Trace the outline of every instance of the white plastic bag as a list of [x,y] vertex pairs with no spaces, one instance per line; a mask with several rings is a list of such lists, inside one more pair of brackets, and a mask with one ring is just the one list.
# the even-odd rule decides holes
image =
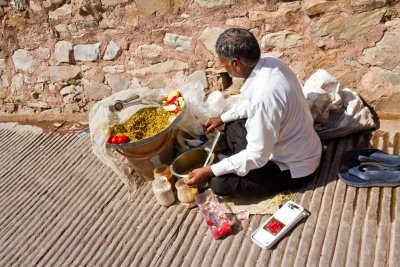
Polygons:
[[230,105],[224,95],[219,91],[215,91],[210,93],[207,98],[202,85],[195,83],[189,83],[180,87],[179,90],[185,100],[185,104],[186,110],[183,118],[177,126],[178,131],[176,132],[175,139],[175,147],[179,153],[191,148],[188,141],[199,140],[200,136],[204,135],[204,131],[203,126],[206,120],[211,117],[218,117],[230,107]]
[[186,109],[185,115],[177,128],[187,133],[190,137],[197,138],[201,134],[203,134],[203,125],[207,118],[220,116],[223,112],[227,110],[227,103],[224,95],[219,91],[213,91],[206,99],[204,88],[199,84],[191,83],[179,89],[181,93],[185,100],[187,111]]

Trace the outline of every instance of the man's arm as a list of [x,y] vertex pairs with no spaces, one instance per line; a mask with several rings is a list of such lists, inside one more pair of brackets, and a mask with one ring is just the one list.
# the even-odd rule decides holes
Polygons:
[[238,153],[226,158],[219,162],[211,165],[212,171],[217,177],[232,172],[240,176],[246,175],[250,170],[262,167],[266,164],[273,150],[273,148],[278,139],[280,127],[280,110],[277,106],[267,107],[264,103],[260,103],[254,106],[248,119],[246,125],[248,132],[246,137],[247,141],[247,145],[245,149]]
[[207,134],[213,132],[215,128],[216,128],[224,123],[221,118],[222,117],[214,117],[212,118],[208,118],[204,124],[205,132]]
[[247,99],[243,99],[243,100],[239,102],[234,105],[227,111],[221,115],[221,120],[225,123],[235,120],[246,118],[248,118],[248,113],[247,115],[249,105],[250,103]]

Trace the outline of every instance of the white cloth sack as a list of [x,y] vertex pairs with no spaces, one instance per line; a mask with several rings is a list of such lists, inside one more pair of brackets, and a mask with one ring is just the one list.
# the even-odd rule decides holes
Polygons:
[[341,89],[340,84],[335,77],[330,74],[325,70],[319,69],[306,80],[303,87],[303,92],[306,98],[314,120],[314,127],[321,139],[326,139],[346,136],[346,135],[357,132],[370,129],[376,126],[371,112],[363,103],[358,94],[348,88]]
[[[150,90],[146,88],[139,88],[137,89],[130,89],[121,91],[98,102],[91,108],[89,115],[89,121],[90,135],[93,153],[97,156],[98,159],[113,170],[127,187],[130,192],[134,192],[143,181],[140,177],[134,177],[132,174],[134,173],[133,169],[128,163],[127,159],[115,152],[115,150],[111,148],[106,148],[106,144],[108,136],[108,128],[126,121],[141,108],[146,107],[153,107],[158,105],[150,103],[161,103],[161,100],[170,89],[156,89]],[[116,100],[122,101],[130,98],[134,95],[139,95],[141,100],[138,104],[129,106],[118,112],[112,111],[108,108],[114,104]]]

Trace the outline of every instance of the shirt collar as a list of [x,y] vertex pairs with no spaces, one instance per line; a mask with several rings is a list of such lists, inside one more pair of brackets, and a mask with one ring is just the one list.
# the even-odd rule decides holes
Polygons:
[[248,77],[245,81],[240,90],[240,93],[247,98],[250,99],[252,94],[253,94],[254,86],[251,86],[251,85],[255,78],[257,73],[261,68],[263,64],[263,62],[262,64],[263,58],[260,58],[256,65]]

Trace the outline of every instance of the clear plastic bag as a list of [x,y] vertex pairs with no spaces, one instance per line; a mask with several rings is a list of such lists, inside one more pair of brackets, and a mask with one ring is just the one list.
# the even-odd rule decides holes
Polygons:
[[207,226],[210,231],[215,239],[219,239],[228,235],[231,233],[231,223],[225,213],[221,208],[220,204],[216,197],[210,189],[209,189],[204,192],[200,194],[198,194],[195,198],[196,203],[205,220]]
[[178,127],[181,130],[187,133],[187,135],[194,138],[198,138],[203,132],[203,125],[206,120],[211,117],[216,117],[220,115],[227,110],[227,103],[224,95],[219,91],[213,91],[206,99],[205,92],[200,84],[191,83],[186,85],[179,89],[181,93],[185,100],[187,110],[186,110],[185,114]]
[[218,117],[220,116],[231,107],[231,102],[219,91],[215,91],[211,93],[206,97],[205,91],[201,85],[192,83],[182,86],[179,90],[185,100],[186,110],[184,116],[177,127],[178,130],[175,136],[176,144],[175,148],[180,152],[183,152],[191,148],[202,145],[208,138],[204,133],[203,125],[208,118],[213,117]]

